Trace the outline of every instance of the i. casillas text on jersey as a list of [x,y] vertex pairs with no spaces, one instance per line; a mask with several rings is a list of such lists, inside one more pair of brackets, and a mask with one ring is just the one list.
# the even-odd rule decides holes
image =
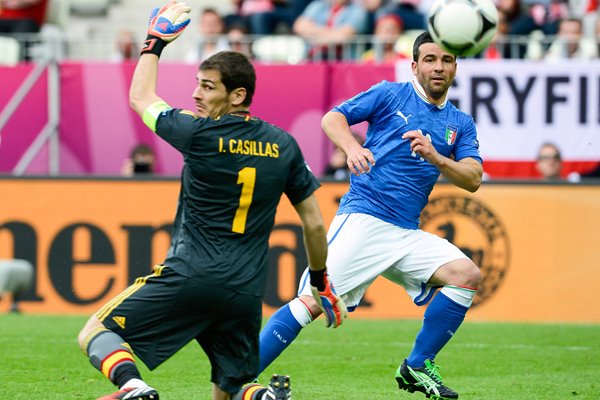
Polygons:
[[219,140],[219,153],[227,152],[237,154],[249,155],[266,157],[279,158],[279,146],[277,143],[263,142],[251,140],[247,140],[227,139],[227,144],[225,144],[225,139],[221,137]]

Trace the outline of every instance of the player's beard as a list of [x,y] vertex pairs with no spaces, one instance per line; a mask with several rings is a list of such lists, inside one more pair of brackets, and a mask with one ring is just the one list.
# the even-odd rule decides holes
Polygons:
[[427,83],[427,88],[430,97],[437,100],[443,97],[447,94],[448,88],[450,87],[450,83],[446,77],[443,83],[438,80],[434,81],[434,80],[430,78]]

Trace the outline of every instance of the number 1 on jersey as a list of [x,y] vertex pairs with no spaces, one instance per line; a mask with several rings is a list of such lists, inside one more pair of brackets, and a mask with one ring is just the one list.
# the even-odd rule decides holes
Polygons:
[[256,178],[256,168],[246,167],[239,171],[237,183],[242,185],[242,189],[241,191],[239,205],[236,211],[232,227],[232,231],[241,234],[245,233],[246,224],[248,212],[252,201]]

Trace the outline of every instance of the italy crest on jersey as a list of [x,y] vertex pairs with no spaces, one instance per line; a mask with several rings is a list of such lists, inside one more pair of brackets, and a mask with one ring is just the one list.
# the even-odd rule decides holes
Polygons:
[[457,129],[447,125],[445,135],[445,140],[448,145],[453,145],[455,142],[457,134]]

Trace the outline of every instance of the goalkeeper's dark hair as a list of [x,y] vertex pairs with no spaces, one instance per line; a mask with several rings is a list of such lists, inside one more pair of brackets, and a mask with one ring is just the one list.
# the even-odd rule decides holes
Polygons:
[[222,51],[213,55],[201,63],[200,68],[201,71],[211,70],[220,71],[221,79],[228,93],[238,88],[243,88],[247,91],[243,106],[251,106],[253,96],[255,91],[256,79],[255,69],[250,61],[244,54],[233,51]]

